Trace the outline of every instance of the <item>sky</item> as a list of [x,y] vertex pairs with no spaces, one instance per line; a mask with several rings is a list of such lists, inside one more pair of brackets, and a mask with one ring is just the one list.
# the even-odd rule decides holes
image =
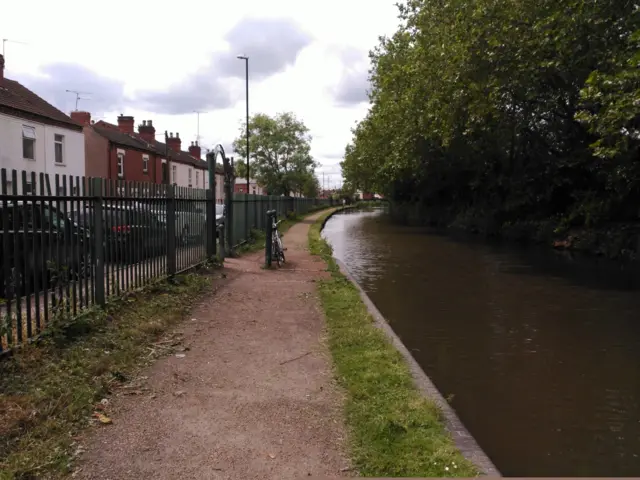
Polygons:
[[116,123],[118,114],[133,115],[137,126],[144,120],[153,120],[157,133],[172,132],[180,134],[184,151],[197,138],[199,114],[200,145],[210,148],[221,142],[228,155],[235,156],[230,145],[238,137],[245,117],[245,62],[236,58],[240,54],[249,57],[249,114],[261,112],[271,115],[290,110],[306,124],[312,137],[312,155],[321,165],[316,172],[327,188],[339,186],[341,179],[339,163],[351,136],[351,129],[366,113],[369,107],[367,96],[369,63],[368,52],[377,45],[379,36],[393,34],[398,24],[395,0],[325,0],[321,2],[238,0],[228,2],[192,0],[154,4],[131,0],[113,0],[103,3],[69,0],[32,0],[28,2],[5,2],[0,17],[0,38],[5,39],[5,76],[20,82],[68,114],[75,109],[76,95],[65,90],[83,91],[77,109],[91,112],[93,119]]

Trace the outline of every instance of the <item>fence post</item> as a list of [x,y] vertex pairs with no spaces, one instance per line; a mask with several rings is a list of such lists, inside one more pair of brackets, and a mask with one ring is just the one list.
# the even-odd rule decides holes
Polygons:
[[276,210],[269,210],[266,212],[267,220],[266,230],[265,249],[265,263],[266,267],[270,267],[272,262],[272,241],[273,221],[276,214]]
[[218,236],[220,244],[220,252],[219,259],[221,263],[223,263],[225,258],[225,251],[226,253],[225,246],[225,227],[224,222],[220,227],[216,229]]
[[[245,223],[246,229],[243,240],[248,241],[250,237],[251,224],[250,223],[250,219],[249,216],[246,220],[245,218]],[[249,197],[248,199],[249,194],[244,194],[245,196],[244,200],[245,202],[245,213],[248,217],[249,215],[250,214],[249,207]]]
[[103,306],[106,304],[105,288],[105,277],[104,250],[103,246],[104,242],[103,219],[103,180],[100,178],[92,178],[91,188],[93,197],[93,203],[94,241],[93,246],[95,258],[95,271],[94,282],[95,300],[98,305]]
[[216,256],[217,230],[216,214],[215,210],[216,204],[216,174],[216,156],[215,152],[211,152],[206,155],[208,166],[208,180],[209,188],[206,193],[206,221],[207,243],[207,253],[208,257],[212,258]]
[[216,240],[217,228],[215,210],[215,194],[213,189],[210,188],[206,190],[206,221],[205,219],[207,236],[206,235],[207,243],[207,256],[213,259],[216,255]]
[[176,218],[175,214],[176,212],[175,189],[174,185],[167,185],[167,192],[166,199],[167,203],[166,208],[167,230],[167,272],[169,276],[173,276],[176,272]]
[[226,248],[225,253],[227,253],[233,258],[233,251],[234,240],[233,236],[234,224],[234,205],[235,195],[232,190],[230,181],[225,179],[225,203],[226,201],[225,218],[224,220],[225,224],[224,232],[226,243]]

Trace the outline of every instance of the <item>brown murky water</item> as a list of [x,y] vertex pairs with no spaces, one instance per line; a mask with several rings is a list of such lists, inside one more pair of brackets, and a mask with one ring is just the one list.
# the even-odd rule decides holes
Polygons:
[[544,249],[528,249],[457,240],[420,229],[391,225],[382,212],[358,212],[333,216],[322,233],[334,247],[334,254],[345,263],[445,397],[453,395],[452,404],[466,426],[505,476],[640,476],[640,274],[607,262],[572,258]]

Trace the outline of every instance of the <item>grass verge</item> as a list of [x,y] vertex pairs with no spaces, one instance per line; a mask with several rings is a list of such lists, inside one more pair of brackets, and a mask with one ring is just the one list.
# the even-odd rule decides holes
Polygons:
[[100,401],[132,378],[139,369],[160,355],[149,347],[189,311],[195,299],[211,286],[211,277],[205,271],[179,276],[170,283],[159,283],[142,292],[130,295],[100,311],[96,311],[71,323],[50,329],[38,344],[27,345],[15,352],[11,357],[0,360],[0,479],[60,478],[69,473],[74,454],[74,437],[85,427],[92,423],[91,416],[101,405]]
[[[241,245],[236,249],[236,253],[239,255],[256,252],[264,249],[266,244],[266,233],[262,230],[252,229],[249,241]],[[292,226],[301,221],[306,217],[316,213],[319,211],[330,207],[324,207],[317,209],[312,209],[304,215],[293,214],[284,219],[278,227],[281,234],[286,233]]]
[[341,274],[332,256],[332,249],[320,234],[322,222],[332,212],[328,212],[317,219],[309,232],[310,253],[320,256],[327,264],[332,277],[318,282],[320,297],[327,319],[330,349],[337,378],[347,394],[346,409],[346,420],[350,432],[351,458],[360,475],[378,477],[466,477],[478,475],[477,469],[457,450],[443,424],[441,411],[434,402],[426,398],[416,389],[409,369],[401,355],[389,342],[384,333],[376,327],[355,286]]

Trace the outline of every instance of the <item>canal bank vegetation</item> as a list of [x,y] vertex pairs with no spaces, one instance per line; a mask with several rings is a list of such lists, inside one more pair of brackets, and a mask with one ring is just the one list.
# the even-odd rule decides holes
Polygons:
[[[181,348],[179,335],[164,336],[181,320],[201,295],[211,288],[214,266],[200,269],[197,273],[176,276],[172,282],[158,283],[141,292],[130,294],[100,310],[48,331],[39,341],[16,350],[11,356],[0,359],[0,479],[35,478],[60,478],[70,472],[75,454],[81,452],[75,436],[89,425],[106,427],[111,422],[108,397],[133,379],[138,370],[158,357]],[[128,391],[143,396],[143,387]]]
[[311,254],[319,255],[327,264],[332,277],[319,282],[318,289],[327,320],[329,347],[333,358],[336,377],[346,393],[346,420],[350,432],[351,458],[358,473],[363,476],[386,477],[416,477],[473,476],[478,473],[474,466],[461,456],[444,427],[441,412],[434,402],[422,396],[415,386],[409,369],[401,355],[389,342],[384,333],[376,327],[355,286],[341,274],[332,256],[331,248],[320,234],[323,222],[331,211],[320,217],[310,229],[309,242]]
[[364,211],[372,211],[381,208],[386,207],[387,203],[379,201],[374,201],[360,200],[355,203],[354,206],[356,209]]
[[452,225],[469,230],[524,240],[535,240],[611,256],[634,257],[640,246],[640,103],[640,37],[638,4],[624,0],[519,2],[512,0],[447,1],[405,0],[399,3],[400,28],[393,36],[385,37],[371,53],[371,109],[353,131],[353,141],[347,146],[342,169],[346,184],[362,190],[380,192],[394,204],[393,213],[409,222]]
[[[235,253],[238,255],[257,252],[265,249],[266,243],[266,234],[264,230],[256,229],[252,229],[248,241],[238,246]],[[286,233],[292,226],[318,211],[331,208],[325,205],[320,205],[309,209],[305,215],[301,215],[295,212],[289,212],[287,216],[283,220],[278,227],[279,232],[282,234]]]

